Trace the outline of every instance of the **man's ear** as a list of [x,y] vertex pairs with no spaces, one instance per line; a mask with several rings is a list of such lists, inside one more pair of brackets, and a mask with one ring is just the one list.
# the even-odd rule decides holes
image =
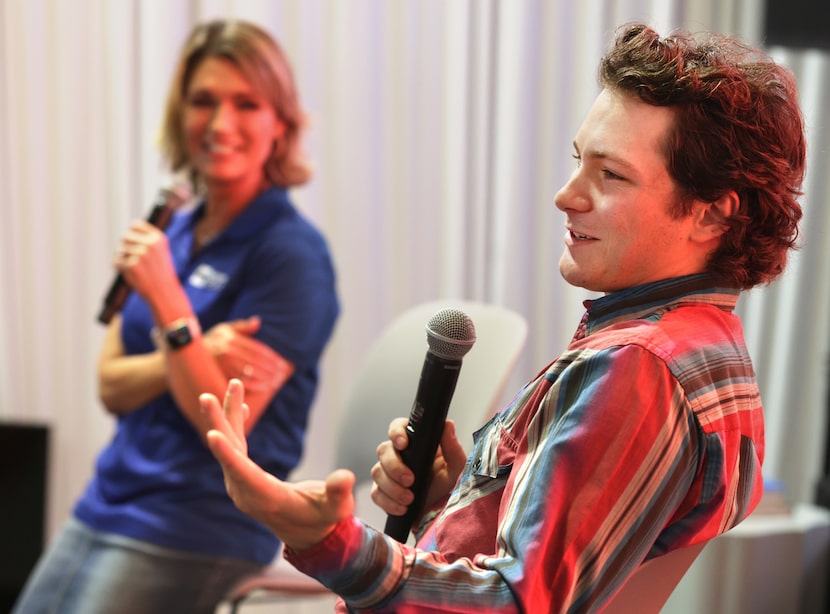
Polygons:
[[700,242],[708,242],[721,236],[728,228],[727,220],[738,212],[740,205],[740,199],[735,191],[729,191],[715,201],[710,202],[698,201],[693,205],[693,214],[695,222],[693,227],[691,239]]

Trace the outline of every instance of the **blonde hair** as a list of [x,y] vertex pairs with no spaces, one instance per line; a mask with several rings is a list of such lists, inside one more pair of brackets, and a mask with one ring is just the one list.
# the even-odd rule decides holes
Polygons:
[[182,50],[168,94],[161,133],[161,149],[173,172],[187,171],[196,186],[200,181],[198,173],[191,167],[183,127],[183,108],[190,81],[196,69],[205,58],[216,57],[231,61],[243,74],[250,83],[272,106],[277,116],[285,125],[285,133],[276,141],[271,155],[265,164],[264,171],[267,178],[276,185],[287,187],[303,184],[311,178],[312,168],[302,148],[302,132],[306,124],[306,116],[300,104],[290,64],[277,42],[261,28],[249,22],[214,20],[197,26],[191,33]]

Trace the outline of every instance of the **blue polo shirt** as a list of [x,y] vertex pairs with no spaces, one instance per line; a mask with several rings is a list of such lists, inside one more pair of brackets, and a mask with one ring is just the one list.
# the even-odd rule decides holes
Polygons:
[[[285,189],[272,188],[259,195],[223,232],[196,254],[192,254],[193,227],[204,211],[204,203],[190,211],[176,212],[166,231],[175,267],[203,330],[224,321],[258,315],[263,323],[256,337],[295,365],[295,372],[270,402],[249,437],[249,454],[254,461],[279,478],[285,478],[301,459],[308,416],[318,380],[318,364],[339,312],[332,261],[324,238],[292,205]],[[227,556],[265,564],[273,560],[279,542],[263,525],[238,511],[227,496],[220,467],[169,394],[163,394],[139,409],[119,418],[114,437],[97,459],[95,475],[75,507],[75,515],[95,529],[120,534],[170,548],[214,556]],[[150,334],[153,323],[148,304],[133,292],[122,309],[122,339],[126,354],[143,354],[154,350]]]

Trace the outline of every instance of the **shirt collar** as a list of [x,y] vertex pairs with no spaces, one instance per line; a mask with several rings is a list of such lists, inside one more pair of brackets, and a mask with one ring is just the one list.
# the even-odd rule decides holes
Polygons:
[[694,303],[712,305],[731,313],[735,307],[740,293],[740,289],[719,285],[711,275],[704,273],[672,278],[628,288],[596,299],[590,299],[583,302],[587,311],[584,321],[586,335],[621,321],[648,318],[683,304]]
[[[244,241],[263,228],[268,226],[276,219],[292,207],[287,190],[282,187],[274,186],[259,193],[232,222],[218,235],[217,240]],[[190,223],[191,230],[204,213],[205,202],[203,200],[194,211]]]

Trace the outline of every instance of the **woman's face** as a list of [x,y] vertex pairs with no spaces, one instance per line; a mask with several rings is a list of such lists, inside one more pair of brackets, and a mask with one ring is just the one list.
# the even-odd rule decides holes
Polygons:
[[273,108],[249,82],[233,62],[219,57],[208,57],[201,62],[194,71],[185,94],[183,120],[186,144],[191,166],[201,175],[207,186],[258,185],[264,179],[264,166],[272,151],[275,141],[285,133],[285,126]]

